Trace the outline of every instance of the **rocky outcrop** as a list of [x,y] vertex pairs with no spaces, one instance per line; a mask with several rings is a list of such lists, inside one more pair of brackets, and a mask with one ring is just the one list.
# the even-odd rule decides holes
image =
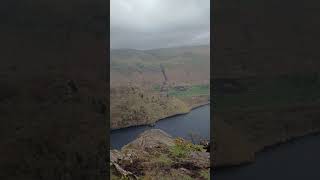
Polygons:
[[137,139],[123,147],[120,151],[116,150],[110,150],[110,164],[112,179],[119,179],[125,177],[131,179],[139,179],[137,178],[151,179],[209,179],[210,155],[201,145],[195,145],[180,138],[175,139],[163,131],[158,129],[152,129],[146,131],[138,136]]
[[143,150],[155,148],[162,145],[167,146],[172,146],[174,145],[174,141],[170,135],[159,129],[150,129],[152,130],[146,131],[138,136],[138,138],[133,141],[122,148],[123,149],[138,149]]

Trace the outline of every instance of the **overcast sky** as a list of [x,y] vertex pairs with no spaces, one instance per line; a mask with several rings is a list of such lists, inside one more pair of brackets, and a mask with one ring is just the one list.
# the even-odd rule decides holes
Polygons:
[[164,47],[184,46],[209,44],[210,40],[210,0],[111,0],[111,13],[110,28],[111,48],[116,49],[120,48],[143,49],[166,48]]

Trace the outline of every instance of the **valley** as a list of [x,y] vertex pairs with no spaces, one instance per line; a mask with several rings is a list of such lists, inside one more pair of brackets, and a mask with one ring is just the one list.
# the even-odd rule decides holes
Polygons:
[[210,107],[209,103],[210,99],[210,51],[209,46],[191,46],[189,47],[168,48],[149,50],[141,50],[125,49],[111,50],[110,69],[110,117],[111,150],[110,154],[111,160],[110,167],[112,180],[125,178],[132,179],[210,179],[210,155],[199,142],[208,142],[210,135]]
[[152,124],[161,119],[175,115],[188,113],[193,108],[209,103],[210,94],[209,77],[209,67],[210,63],[209,59],[210,55],[209,46],[197,46],[191,47],[168,48],[142,51],[142,50],[123,49],[111,51],[110,87],[111,121],[111,129],[116,129],[140,125]]

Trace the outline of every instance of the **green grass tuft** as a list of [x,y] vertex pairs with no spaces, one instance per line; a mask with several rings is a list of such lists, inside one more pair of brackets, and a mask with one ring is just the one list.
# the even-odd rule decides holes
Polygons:
[[210,93],[210,86],[208,85],[192,85],[194,86],[190,86],[187,90],[183,91],[175,90],[177,89],[171,88],[169,90],[169,94],[170,96],[183,97],[199,96],[202,95],[209,95]]
[[204,178],[204,179],[208,179],[209,180],[210,178],[210,174],[209,170],[203,170],[200,172],[200,176]]
[[188,156],[191,152],[198,151],[205,151],[205,150],[202,145],[196,145],[178,138],[175,142],[175,145],[171,147],[169,151],[170,151],[170,155],[176,158],[184,158]]

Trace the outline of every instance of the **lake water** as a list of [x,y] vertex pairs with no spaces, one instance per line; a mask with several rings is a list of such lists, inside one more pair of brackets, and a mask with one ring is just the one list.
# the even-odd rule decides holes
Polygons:
[[193,110],[187,114],[174,116],[172,117],[166,118],[157,122],[154,127],[144,126],[132,127],[116,130],[111,131],[110,136],[111,140],[110,144],[111,148],[118,149],[127,144],[133,140],[141,133],[148,129],[159,129],[163,130],[169,134],[174,137],[181,137],[190,140],[190,132],[191,132],[204,138],[209,140],[210,136],[210,105],[206,105],[200,107]]
[[255,163],[244,166],[222,169],[215,172],[214,180],[320,180],[320,134],[315,136],[309,136],[297,139],[297,140],[281,145],[277,147],[271,148],[263,152],[257,153],[257,158]]

